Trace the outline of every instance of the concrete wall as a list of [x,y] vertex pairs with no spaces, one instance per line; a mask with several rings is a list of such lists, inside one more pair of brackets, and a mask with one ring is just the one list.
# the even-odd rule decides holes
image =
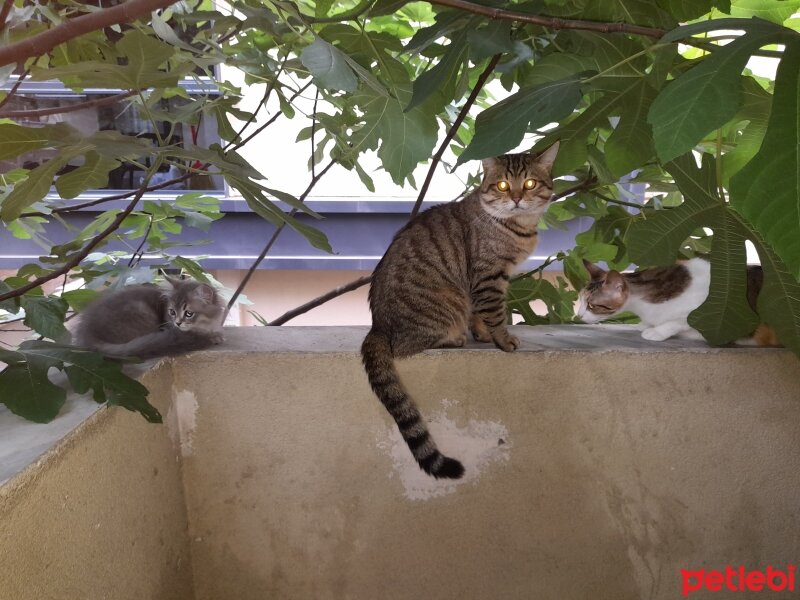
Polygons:
[[[120,408],[101,409],[42,458],[0,488],[0,600],[193,600],[193,593],[185,507],[177,453],[165,427],[148,424],[141,417]],[[143,380],[159,409],[166,415],[171,394],[169,368],[162,368],[147,374]]]
[[[800,557],[800,410],[800,362],[784,350],[710,349],[697,342],[647,343],[628,327],[516,328],[524,348],[511,356],[485,347],[430,352],[399,363],[402,377],[422,409],[442,450],[466,463],[467,476],[459,482],[439,482],[422,475],[385,412],[368,388],[357,351],[364,328],[288,328],[231,330],[224,348],[171,362],[148,380],[155,397],[172,401],[167,428],[149,426],[126,413],[104,411],[53,464],[29,477],[13,503],[0,504],[0,565],[14,574],[14,593],[0,598],[180,598],[200,600],[351,599],[660,599],[680,597],[680,569],[785,566]],[[181,473],[165,431],[180,432]],[[189,591],[186,539],[189,543],[195,597]],[[69,580],[70,595],[53,592]],[[47,587],[32,595],[30,583]],[[720,597],[697,592],[692,598]]]
[[615,599],[676,598],[680,592],[679,569],[743,564],[754,569],[798,560],[800,423],[800,363],[785,351],[692,349],[676,352],[682,342],[647,347],[628,329],[616,339],[578,330],[522,329],[526,350],[509,356],[494,350],[436,351],[400,363],[402,376],[423,410],[442,449],[466,462],[467,477],[459,483],[436,482],[421,474],[384,411],[368,389],[356,349],[364,330],[337,328],[324,331],[296,329],[238,333],[232,344],[262,351],[206,354],[176,363],[175,384],[185,414],[192,414],[191,445],[183,460],[197,600],[304,598],[324,599],[491,598]]

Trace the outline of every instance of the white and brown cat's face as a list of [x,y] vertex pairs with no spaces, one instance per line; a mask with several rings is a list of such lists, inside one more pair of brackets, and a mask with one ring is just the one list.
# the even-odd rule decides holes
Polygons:
[[597,323],[612,317],[620,312],[627,301],[629,296],[629,290],[624,278],[619,272],[611,270],[607,272],[587,261],[583,261],[590,276],[590,281],[579,293],[579,304],[577,312],[577,317],[586,323]]
[[484,174],[480,197],[483,208],[492,216],[501,218],[520,217],[537,218],[545,211],[552,196],[552,166],[558,151],[559,143],[557,142],[537,156],[528,153],[510,154],[483,160]]
[[210,286],[199,282],[179,280],[167,277],[167,279],[173,287],[172,294],[168,295],[167,311],[173,325],[184,331],[194,330],[203,331],[215,330],[221,328],[222,307],[221,302],[215,290]]

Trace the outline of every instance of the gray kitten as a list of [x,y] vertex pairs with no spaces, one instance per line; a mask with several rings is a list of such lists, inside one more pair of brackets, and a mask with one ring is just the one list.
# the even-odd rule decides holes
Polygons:
[[180,354],[209,347],[222,341],[222,320],[224,305],[213,287],[196,281],[167,278],[172,288],[166,289],[150,284],[131,286],[103,294],[83,311],[74,338],[77,345],[114,357],[137,357],[143,359]]

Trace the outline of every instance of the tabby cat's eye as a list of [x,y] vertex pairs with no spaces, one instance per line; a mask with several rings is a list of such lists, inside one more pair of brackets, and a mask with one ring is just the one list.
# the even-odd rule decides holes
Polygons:
[[510,190],[510,185],[508,181],[502,180],[503,181],[499,181],[496,185],[497,189],[502,192],[506,192]]
[[194,313],[191,311],[186,311],[185,310],[184,315],[186,318],[190,318],[194,316]]
[[534,179],[527,179],[524,183],[524,188],[527,190],[531,190],[535,188],[538,182]]

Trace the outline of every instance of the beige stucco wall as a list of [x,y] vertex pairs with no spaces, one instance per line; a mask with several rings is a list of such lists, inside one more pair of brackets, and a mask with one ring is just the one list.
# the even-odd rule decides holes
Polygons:
[[[511,356],[486,347],[430,352],[399,363],[402,377],[421,407],[442,450],[466,463],[467,476],[459,482],[437,482],[420,473],[386,413],[368,389],[357,351],[364,328],[232,329],[223,348],[170,362],[147,380],[170,423],[156,428],[123,411],[102,411],[69,444],[0,499],[0,565],[13,575],[8,599],[75,598],[223,600],[326,599],[384,600],[417,598],[605,600],[670,599],[680,597],[680,569],[784,566],[800,557],[800,410],[800,361],[784,350],[710,349],[692,342],[647,343],[628,327],[516,328],[524,348]],[[180,433],[181,470],[167,432]]]
[[[421,474],[367,384],[355,349],[362,333],[332,329],[325,339],[308,340],[307,352],[215,353],[176,363],[175,383],[195,415],[191,451],[183,459],[198,600],[286,598],[343,599],[628,599],[680,597],[679,569],[745,564],[753,568],[795,562],[799,554],[800,362],[784,351],[695,350],[688,353],[630,347],[604,351],[566,341],[567,349],[506,354],[491,350],[431,352],[401,363],[401,374],[430,421],[442,449],[466,462],[467,478],[457,484],[436,482]],[[547,341],[545,329],[522,329],[528,351]]]
[[[165,427],[146,423],[141,417],[118,407],[98,411],[73,433],[34,464],[0,488],[0,600],[193,600],[185,504],[180,480],[178,454]],[[156,405],[166,416],[171,395],[169,368],[161,368],[143,378]]]

